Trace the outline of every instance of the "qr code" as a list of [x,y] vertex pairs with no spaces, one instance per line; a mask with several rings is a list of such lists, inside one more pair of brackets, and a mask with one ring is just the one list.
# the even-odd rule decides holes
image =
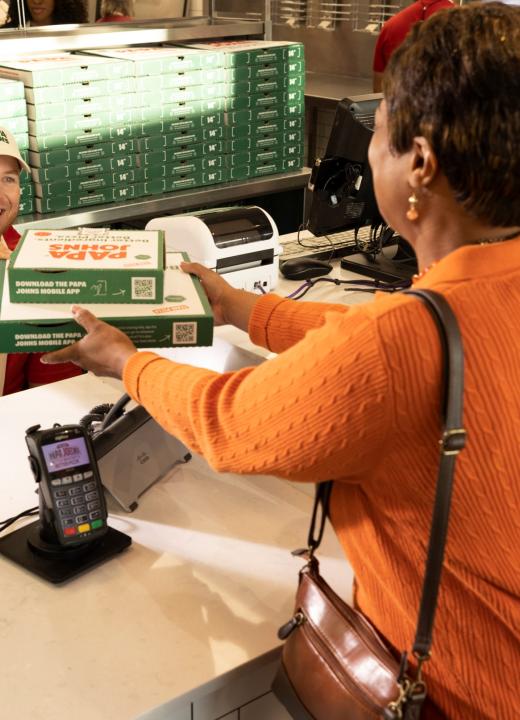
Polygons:
[[197,341],[197,326],[196,322],[173,322],[173,344],[180,345],[194,345]]
[[156,294],[155,283],[155,278],[151,277],[133,277],[132,280],[131,294],[132,300],[141,300],[154,299]]

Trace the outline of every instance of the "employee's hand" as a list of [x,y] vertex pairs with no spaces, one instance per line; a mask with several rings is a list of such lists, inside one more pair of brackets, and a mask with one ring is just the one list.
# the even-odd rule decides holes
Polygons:
[[138,351],[130,339],[121,331],[96,318],[91,312],[78,306],[73,306],[72,311],[75,321],[88,332],[81,340],[60,350],[45,354],[41,359],[42,363],[52,364],[72,362],[98,376],[121,378],[125,364],[129,357]]
[[0,234],[0,260],[8,260],[11,254],[11,250],[10,250],[2,236]]
[[199,278],[211,304],[214,316],[215,325],[231,324],[247,332],[249,319],[253,305],[257,302],[259,295],[234,288],[224,280],[222,276],[198,263],[182,262],[181,269],[185,272],[195,275]]

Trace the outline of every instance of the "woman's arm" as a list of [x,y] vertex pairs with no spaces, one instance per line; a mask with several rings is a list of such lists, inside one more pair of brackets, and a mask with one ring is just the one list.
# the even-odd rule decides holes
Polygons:
[[[75,318],[87,331],[87,335],[75,344],[43,357],[51,362],[73,361],[99,375],[122,377],[128,393],[139,403],[169,432],[175,435],[193,450],[202,454],[216,470],[242,473],[267,474],[314,482],[331,478],[355,480],[379,459],[372,449],[381,446],[391,424],[387,374],[376,333],[376,325],[361,305],[348,312],[326,312],[320,327],[308,331],[303,339],[275,358],[256,367],[223,374],[170,361],[151,352],[138,352],[125,334],[97,319],[88,311],[77,308]],[[371,443],[366,443],[367,427],[370,431]],[[279,299],[279,303],[298,305]]]
[[283,353],[255,367],[222,374],[173,362],[149,352],[140,352],[131,356],[125,365],[123,378],[126,389],[169,432],[175,435],[194,451],[203,455],[216,470],[256,474],[269,474],[305,481],[318,481],[332,478],[355,481],[379,461],[380,455],[372,451],[374,447],[383,447],[392,412],[386,367],[376,333],[376,323],[361,309],[353,309],[350,314],[328,313],[322,327],[309,331],[304,339]]
[[[183,270],[199,277],[212,307],[215,325],[231,324],[244,331],[250,330],[252,341],[276,352],[281,352],[302,339],[308,330],[322,325],[325,311],[333,309],[339,312],[348,312],[348,307],[334,305],[305,303],[303,308],[297,303],[272,295],[263,296],[233,288],[220,275],[197,263],[180,263]],[[74,319],[87,331],[87,335],[75,344],[45,355],[41,362],[50,364],[72,362],[97,375],[121,378],[126,361],[138,350],[124,333],[99,320],[86,310],[74,305],[72,309]]]

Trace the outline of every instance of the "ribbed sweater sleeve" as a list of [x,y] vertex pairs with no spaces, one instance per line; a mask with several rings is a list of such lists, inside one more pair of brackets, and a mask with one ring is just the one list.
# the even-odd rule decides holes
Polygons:
[[[253,340],[261,334],[262,313],[268,317],[266,339],[270,348],[277,350],[289,345],[286,352],[256,367],[222,374],[173,362],[149,352],[137,352],[126,364],[123,381],[131,396],[146,408],[159,423],[193,450],[202,454],[216,470],[242,473],[267,474],[312,482],[333,478],[355,482],[377,462],[371,447],[383,445],[392,405],[388,401],[386,368],[378,344],[375,325],[361,308],[348,311],[323,311],[325,306],[294,309],[296,303],[267,298],[257,307],[252,332]],[[350,473],[343,460],[347,454],[355,471]],[[370,430],[371,443],[366,442],[367,426]],[[304,335],[300,342],[293,341]]]
[[337,304],[316,303],[312,302],[299,303],[271,294],[261,297],[253,308],[249,323],[249,335],[254,344],[265,347],[276,353],[282,352],[304,338],[307,331],[322,326],[326,312],[346,313],[350,312],[350,307]]

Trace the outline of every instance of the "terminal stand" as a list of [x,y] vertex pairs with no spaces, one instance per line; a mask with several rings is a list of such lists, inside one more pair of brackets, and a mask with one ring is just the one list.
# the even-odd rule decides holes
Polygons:
[[130,545],[132,541],[128,535],[109,527],[104,535],[96,540],[69,547],[59,544],[54,529],[45,519],[45,509],[40,496],[40,518],[0,538],[0,554],[33,573],[52,583],[63,583],[75,577],[118,554]]

